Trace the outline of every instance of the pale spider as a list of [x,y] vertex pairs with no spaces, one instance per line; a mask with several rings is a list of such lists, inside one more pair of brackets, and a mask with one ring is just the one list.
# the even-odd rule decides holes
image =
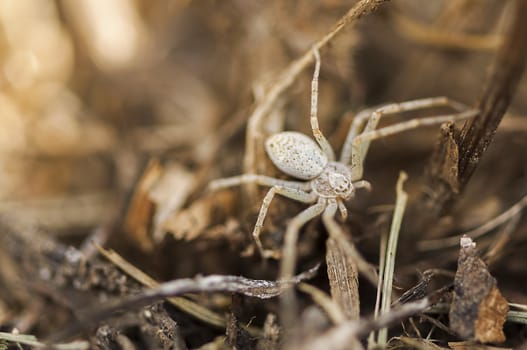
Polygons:
[[[264,249],[260,239],[260,234],[266,214],[273,197],[277,194],[311,205],[292,219],[287,226],[282,254],[281,278],[288,278],[293,275],[296,258],[296,244],[300,228],[311,219],[322,213],[322,220],[330,236],[346,246],[347,252],[359,258],[358,269],[364,273],[368,268],[344,237],[334,217],[338,209],[344,219],[348,215],[344,202],[352,198],[357,188],[370,189],[370,184],[362,178],[364,161],[371,141],[383,137],[421,126],[436,124],[470,118],[476,114],[477,110],[468,110],[463,104],[452,101],[445,97],[427,98],[385,105],[379,108],[365,110],[356,115],[349,129],[339,161],[337,161],[332,147],[319,129],[317,115],[318,79],[320,68],[320,53],[314,48],[315,66],[311,89],[311,102],[310,123],[315,140],[299,132],[286,131],[270,136],[265,143],[266,152],[275,166],[285,174],[304,181],[289,181],[256,174],[246,174],[212,181],[209,186],[212,191],[247,183],[255,183],[259,185],[271,187],[265,196],[252,234],[257,247],[263,257],[278,257],[274,251]],[[455,114],[436,116],[409,120],[375,130],[381,116],[413,110],[441,106],[448,106],[456,110]]]

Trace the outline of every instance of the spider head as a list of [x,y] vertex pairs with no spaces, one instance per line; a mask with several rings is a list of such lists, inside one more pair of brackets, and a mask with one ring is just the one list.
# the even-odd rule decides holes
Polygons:
[[344,175],[336,172],[328,174],[328,180],[331,187],[335,194],[345,199],[351,198],[354,192],[354,187],[351,181],[351,179]]

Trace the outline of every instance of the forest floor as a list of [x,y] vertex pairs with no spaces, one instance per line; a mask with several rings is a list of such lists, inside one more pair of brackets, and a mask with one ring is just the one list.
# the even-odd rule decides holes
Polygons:
[[[527,263],[527,220],[523,210],[527,203],[527,79],[522,78],[527,54],[527,1],[407,0],[220,2],[121,0],[102,7],[91,1],[63,2],[31,0],[0,5],[1,52],[0,138],[0,349],[51,347],[63,349],[266,349],[527,349]],[[295,229],[299,213],[311,205],[282,196],[284,181],[270,204],[259,236],[265,257],[252,234],[269,186],[244,179],[243,183],[216,189],[213,180],[247,173],[306,183],[317,176],[315,151],[305,145],[294,153],[285,146],[272,161],[264,145],[269,137],[286,130],[313,136],[311,113],[315,59],[313,48],[319,52],[318,125],[339,159],[356,115],[391,103],[446,96],[422,108],[386,114],[379,122],[364,163],[364,175],[356,179],[368,181],[372,189],[359,188],[335,209],[327,198],[320,202],[324,207]],[[384,136],[391,125],[405,126],[408,120],[419,120],[417,127]],[[438,123],[436,116],[458,116],[457,122]],[[295,158],[302,172],[286,171]],[[355,174],[358,162],[344,162]]]

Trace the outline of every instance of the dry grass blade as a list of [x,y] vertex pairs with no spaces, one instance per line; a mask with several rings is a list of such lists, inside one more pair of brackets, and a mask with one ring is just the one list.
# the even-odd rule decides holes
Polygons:
[[527,325],[527,312],[525,311],[509,311],[507,314],[507,321],[510,322]]
[[518,309],[520,310],[509,310],[509,311],[507,315],[507,321],[522,324],[527,325],[527,305],[514,303],[509,303],[509,307]]
[[[396,187],[396,201],[395,208],[389,234],[387,247],[386,251],[385,266],[383,277],[381,307],[380,312],[381,316],[389,313],[392,301],[392,287],[395,264],[395,259],[400,228],[404,214],[408,197],[406,193],[403,189],[403,185],[407,178],[407,174],[401,171]],[[387,342],[387,328],[383,328],[379,332],[377,341],[379,345],[384,346]]]
[[[448,348],[441,347],[435,344],[430,340],[420,338],[400,337],[396,337],[391,339],[395,342],[397,345],[408,346],[409,349],[422,350],[445,350]],[[391,340],[390,345],[394,345]],[[403,343],[399,344],[396,343]]]
[[527,311],[527,305],[514,303],[509,303],[509,305],[511,308],[515,308],[525,311]]
[[497,49],[503,40],[503,37],[496,35],[476,35],[464,33],[450,32],[445,32],[440,28],[420,23],[405,15],[396,11],[392,11],[390,15],[394,22],[394,26],[400,33],[417,42],[426,45],[448,48],[467,50],[493,51]]
[[418,249],[424,251],[438,250],[457,246],[459,242],[459,237],[465,235],[473,239],[479,238],[501,225],[502,225],[511,220],[523,210],[527,204],[527,196],[525,196],[503,213],[482,225],[461,235],[457,235],[452,237],[430,240],[426,240],[418,242]]
[[[183,297],[172,297],[167,299],[172,305],[206,323],[221,328],[225,328],[226,324],[226,321],[224,317],[194,302]],[[155,288],[159,286],[159,283],[139,269],[128,262],[116,252],[112,250],[108,250],[96,245],[97,250],[106,258],[126,273],[140,283],[150,288]]]
[[69,343],[57,344],[53,344],[49,345],[41,342],[37,340],[37,338],[32,335],[20,334],[15,334],[3,332],[0,332],[0,341],[4,341],[14,343],[18,345],[21,349],[20,345],[27,345],[33,348],[41,348],[59,350],[82,350],[90,348],[89,342],[85,341],[74,341]]
[[[381,295],[382,285],[384,277],[386,262],[385,264],[386,256],[386,251],[388,236],[387,232],[382,232],[380,240],[379,249],[379,274],[377,286],[377,290],[373,315],[374,319],[378,319],[379,315],[381,303]],[[372,331],[368,338],[368,349],[373,348],[376,346],[375,332]]]

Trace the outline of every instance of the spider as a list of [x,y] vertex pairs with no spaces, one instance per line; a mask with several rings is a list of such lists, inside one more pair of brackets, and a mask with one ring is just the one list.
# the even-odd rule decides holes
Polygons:
[[[315,67],[311,87],[311,98],[310,121],[312,132],[315,140],[302,133],[291,131],[280,132],[269,137],[265,142],[266,153],[277,168],[286,174],[301,181],[288,181],[257,174],[245,174],[228,178],[213,180],[209,185],[209,189],[214,191],[247,183],[253,183],[270,188],[263,200],[252,235],[260,254],[265,258],[279,258],[275,251],[264,249],[259,236],[270,204],[276,194],[311,205],[291,219],[287,226],[282,253],[281,278],[285,279],[293,275],[296,261],[296,244],[300,228],[310,220],[320,215],[329,235],[345,246],[348,252],[358,258],[358,269],[363,273],[368,270],[367,266],[344,236],[340,227],[334,219],[338,210],[343,218],[347,218],[347,210],[344,202],[353,198],[357,189],[371,189],[370,183],[363,179],[363,164],[372,140],[419,127],[470,118],[477,114],[478,110],[468,109],[462,104],[443,97],[427,98],[389,104],[376,108],[364,110],[356,115],[349,129],[339,160],[336,160],[335,152],[319,128],[317,113],[318,97],[318,80],[320,69],[320,53],[314,48]],[[446,106],[456,110],[454,114],[412,119],[375,130],[381,117],[419,109]]]

